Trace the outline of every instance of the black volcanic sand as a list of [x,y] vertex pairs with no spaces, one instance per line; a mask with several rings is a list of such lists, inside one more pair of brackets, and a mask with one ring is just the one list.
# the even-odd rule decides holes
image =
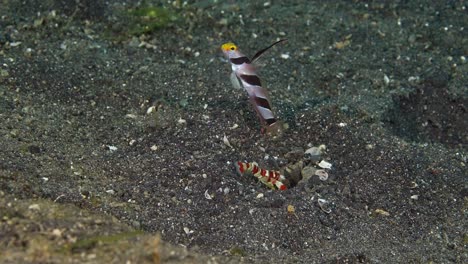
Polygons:
[[[467,99],[468,65],[467,5],[462,1],[330,1],[297,1],[281,6],[269,1],[211,1],[165,4],[147,0],[144,7],[132,2],[55,0],[37,1],[0,1],[0,263],[125,263],[239,263],[468,263]],[[280,38],[289,39],[268,51],[259,61],[262,80],[267,85],[275,113],[289,127],[279,140],[260,134],[260,126],[244,90],[233,89],[229,80],[230,66],[221,57],[219,45],[234,40],[249,56]],[[232,164],[237,161],[255,161],[263,168],[280,169],[304,159],[303,152],[313,146],[326,145],[320,158],[332,164],[327,181],[312,177],[285,191],[270,190],[252,177],[237,175]]]

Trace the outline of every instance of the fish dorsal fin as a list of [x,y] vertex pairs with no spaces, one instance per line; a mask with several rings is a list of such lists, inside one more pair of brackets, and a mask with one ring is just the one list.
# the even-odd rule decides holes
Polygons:
[[275,45],[281,42],[286,41],[288,40],[286,39],[282,39],[278,41],[263,49],[257,52],[252,58],[250,63],[254,63],[263,53]]

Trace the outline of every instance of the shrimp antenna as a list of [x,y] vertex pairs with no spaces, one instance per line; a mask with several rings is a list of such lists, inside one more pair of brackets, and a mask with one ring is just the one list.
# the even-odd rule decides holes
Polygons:
[[252,63],[256,61],[263,53],[275,45],[281,42],[286,41],[288,40],[286,39],[282,39],[278,41],[263,49],[259,51],[252,57],[251,62]]

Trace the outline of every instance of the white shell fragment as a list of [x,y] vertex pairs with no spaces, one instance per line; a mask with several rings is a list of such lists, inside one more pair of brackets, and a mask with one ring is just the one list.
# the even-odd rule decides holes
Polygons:
[[146,114],[149,114],[156,111],[156,106],[152,106],[148,108],[146,112]]
[[137,117],[137,115],[133,114],[126,114],[125,117],[131,119],[136,119]]
[[186,120],[181,118],[178,119],[180,120],[176,121],[180,124],[185,124],[186,122]]
[[410,185],[410,189],[414,189],[418,187],[418,184],[416,182],[412,181]]
[[384,81],[385,85],[388,85],[390,83],[390,79],[385,73],[384,76]]
[[325,181],[328,179],[328,173],[324,170],[320,169],[322,170],[317,170],[315,171],[315,175],[317,175],[318,176],[320,180]]
[[259,193],[256,197],[258,199],[265,197],[264,196],[264,194],[263,193]]
[[194,231],[189,229],[188,227],[184,227],[183,229],[186,234],[188,235],[194,233]]
[[374,213],[375,212],[377,214],[379,214],[385,216],[390,216],[390,213],[382,209],[375,209]]
[[317,165],[320,167],[326,169],[331,169],[332,165],[332,164],[324,160],[323,160]]
[[62,232],[61,230],[56,228],[57,229],[53,229],[52,231],[52,235],[56,237],[60,237],[62,236]]
[[206,190],[204,194],[206,199],[211,200],[212,200],[212,196],[208,193],[208,190]]
[[114,146],[110,145],[106,146],[108,147],[109,151],[113,152],[117,150],[118,148]]
[[328,214],[331,213],[331,208],[329,208],[329,202],[327,200],[320,198],[318,200],[318,204],[321,210],[324,212]]
[[227,146],[231,148],[233,148],[233,147],[230,143],[226,135],[224,135],[223,139],[223,143]]
[[22,42],[11,42],[10,45],[12,47],[16,47],[20,45],[21,45]]

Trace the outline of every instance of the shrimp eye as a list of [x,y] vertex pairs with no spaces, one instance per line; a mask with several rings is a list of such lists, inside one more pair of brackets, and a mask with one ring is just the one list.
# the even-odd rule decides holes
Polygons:
[[229,49],[234,50],[235,50],[235,47],[232,47]]

